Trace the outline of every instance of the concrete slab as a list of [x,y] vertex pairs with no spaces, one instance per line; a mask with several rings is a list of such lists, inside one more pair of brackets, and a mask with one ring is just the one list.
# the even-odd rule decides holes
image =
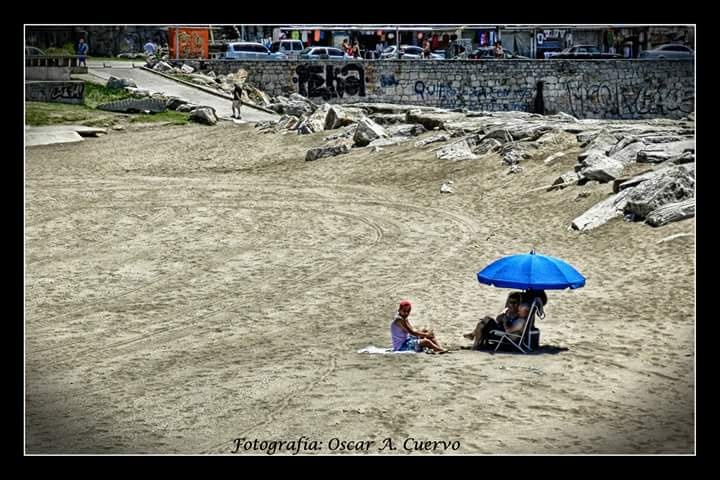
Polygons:
[[25,147],[63,143],[70,143],[83,141],[83,138],[76,132],[72,130],[46,131],[39,132],[39,131],[26,130],[25,139]]
[[99,134],[106,134],[107,130],[102,128],[90,127],[79,125],[53,125],[51,126],[25,127],[25,146],[45,145],[59,143],[69,143],[82,141],[83,137],[96,136]]

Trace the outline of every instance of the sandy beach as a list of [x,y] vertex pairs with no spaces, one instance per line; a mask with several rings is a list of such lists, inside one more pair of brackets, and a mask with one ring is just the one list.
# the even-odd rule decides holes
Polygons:
[[[329,454],[417,455],[434,454],[692,454],[695,450],[695,217],[656,228],[617,219],[587,233],[568,229],[572,221],[612,191],[609,183],[546,192],[543,188],[576,163],[571,153],[549,167],[540,160],[523,160],[521,173],[510,175],[498,157],[490,155],[475,161],[446,161],[409,143],[305,162],[305,151],[321,143],[328,131],[307,135],[258,134],[251,124],[220,123],[217,127],[138,125],[78,143],[27,147],[25,163],[25,307],[26,453],[308,455]],[[545,353],[527,355],[474,352],[462,336],[483,316],[500,312],[509,290],[478,284],[476,272],[501,256],[532,250],[569,261],[588,279],[584,289],[549,292],[545,318],[537,323]],[[450,354],[372,355],[357,352],[365,346],[390,346],[389,324],[401,298],[413,301],[412,323],[434,329]],[[453,194],[439,193],[446,180],[453,180]]]

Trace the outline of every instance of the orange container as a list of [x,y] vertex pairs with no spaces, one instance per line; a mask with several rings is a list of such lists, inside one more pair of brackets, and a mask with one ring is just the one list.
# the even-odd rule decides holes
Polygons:
[[[200,27],[170,27],[168,32],[169,48],[169,55],[172,60],[176,58],[183,59],[195,58],[204,59],[208,59],[209,43],[209,29]],[[176,48],[180,49],[177,55]]]

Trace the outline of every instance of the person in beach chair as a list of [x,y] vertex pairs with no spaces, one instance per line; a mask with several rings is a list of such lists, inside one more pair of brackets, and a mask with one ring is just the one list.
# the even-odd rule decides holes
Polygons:
[[499,330],[506,331],[513,333],[523,329],[527,316],[526,305],[523,305],[521,310],[522,292],[513,292],[508,295],[505,306],[501,313],[495,318],[488,316],[482,318],[478,323],[473,331],[463,336],[473,341],[473,350],[479,350],[484,349],[489,346],[491,339],[490,332]]
[[391,335],[393,351],[410,351],[421,352],[425,349],[429,349],[431,352],[442,353],[448,352],[439,344],[433,331],[424,329],[418,330],[413,327],[408,319],[411,309],[411,303],[407,300],[401,300],[398,311],[395,315],[391,323]]
[[487,349],[495,345],[495,351],[506,345],[524,353],[538,347],[539,332],[534,326],[534,320],[536,315],[544,317],[543,305],[548,301],[545,292],[541,290],[529,290],[525,292],[512,292],[508,297],[504,310],[494,319],[488,315],[479,321],[473,332],[464,335],[464,337],[473,340],[473,350],[480,350]]
[[519,308],[519,314],[523,321],[523,326],[504,330],[498,329],[490,331],[489,343],[496,343],[495,351],[505,346],[515,349],[523,353],[527,353],[539,347],[539,330],[534,327],[534,322],[536,315],[544,319],[544,311],[542,301],[540,297],[535,297],[529,307],[526,303],[521,304]]

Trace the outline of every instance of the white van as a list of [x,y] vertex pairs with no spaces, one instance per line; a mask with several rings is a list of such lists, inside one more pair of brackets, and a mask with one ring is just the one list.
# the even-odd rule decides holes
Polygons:
[[302,41],[300,40],[283,39],[272,42],[270,50],[273,54],[278,52],[286,54],[289,58],[296,58],[299,53],[305,48]]

